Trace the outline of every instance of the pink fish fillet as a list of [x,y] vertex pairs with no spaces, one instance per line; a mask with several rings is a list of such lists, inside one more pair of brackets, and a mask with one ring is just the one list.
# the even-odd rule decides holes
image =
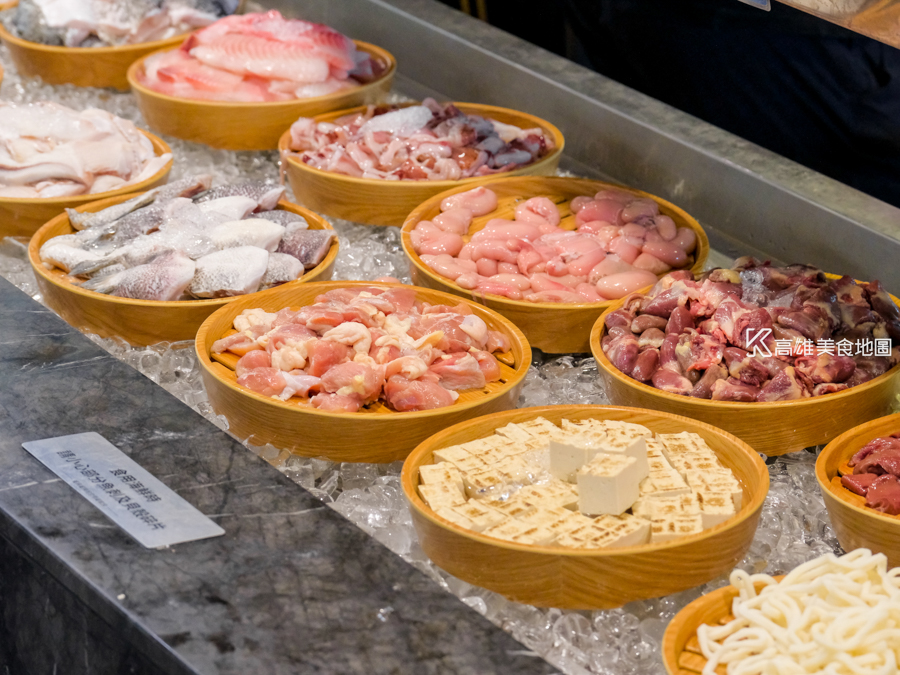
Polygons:
[[321,58],[338,71],[344,71],[342,77],[346,77],[346,72],[356,68],[357,64],[355,44],[349,38],[327,26],[301,20],[285,19],[276,9],[265,13],[253,13],[240,16],[231,16],[221,19],[211,26],[195,33],[182,48],[191,49],[197,45],[213,45],[228,34],[237,34],[264,38],[303,48],[311,55]]
[[267,89],[267,84],[254,78],[250,80],[239,75],[208,66],[192,58],[180,49],[149,57],[145,63],[144,84],[155,91],[175,97],[205,100],[238,101],[264,101],[272,98]]
[[288,79],[306,83],[323,82],[330,77],[330,63],[316,54],[316,50],[303,43],[286,43],[260,36],[231,33],[221,37],[211,44],[200,45],[190,49],[190,55],[206,65],[243,75],[256,75],[267,78]]

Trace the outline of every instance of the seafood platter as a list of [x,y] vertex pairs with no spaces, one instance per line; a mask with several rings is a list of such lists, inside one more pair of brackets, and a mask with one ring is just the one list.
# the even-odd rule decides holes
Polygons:
[[231,150],[275,150],[282,134],[298,117],[315,115],[352,106],[379,102],[387,96],[392,84],[397,61],[386,51],[369,43],[357,42],[324,25],[283,17],[277,10],[227,17],[190,35],[178,48],[156,51],[134,62],[128,70],[128,81],[146,121],[151,129],[183,139]]
[[[815,267],[738,258],[730,268],[709,268],[710,242],[697,220],[676,205],[640,189],[587,179],[555,177],[566,140],[553,123],[517,110],[477,103],[390,98],[397,64],[391,53],[325,26],[230,0],[25,0],[0,6],[0,37],[19,75],[85,87],[131,88],[132,94],[96,93],[97,107],[68,108],[56,102],[0,102],[0,237],[30,237],[27,254],[43,303],[129,360],[142,350],[196,357],[191,395],[238,439],[315,474],[323,465],[336,486],[329,494],[320,471],[309,488],[324,496],[382,489],[406,538],[421,545],[435,578],[476,589],[467,601],[514,601],[511,612],[553,608],[569,628],[545,620],[546,658],[572,625],[582,626],[584,641],[628,633],[660,642],[664,609],[682,606],[693,588],[708,591],[674,617],[663,639],[663,660],[671,675],[814,673],[833,661],[887,674],[900,653],[864,636],[865,612],[884,622],[884,642],[899,640],[898,575],[887,568],[900,564],[900,415],[891,414],[900,393],[900,307],[880,283],[827,274]],[[792,463],[813,469],[810,452],[767,463],[769,457],[823,444],[814,472],[837,539],[847,554],[817,557],[779,577],[755,574],[793,545],[770,537],[790,477],[794,494],[810,490]],[[802,514],[803,553],[827,551],[825,515]],[[155,132],[207,146],[164,141],[127,120],[142,118]],[[26,101],[47,85],[26,88],[15,79],[13,100]],[[68,90],[59,100],[89,100],[90,89]],[[395,283],[408,262],[412,286]],[[796,626],[815,617],[822,626]]]
[[809,561],[778,577],[735,570],[730,577],[731,584],[701,597],[683,608],[669,624],[663,638],[663,659],[669,675],[746,675],[775,672],[803,675],[818,673],[896,673],[900,635],[900,588],[896,569],[890,570],[886,556],[861,548],[840,556],[829,553]]
[[858,425],[838,436],[821,451],[816,463],[816,477],[838,539],[845,550],[861,547],[886,555],[890,566],[900,566],[900,463],[900,415],[893,414]]
[[412,210],[435,194],[463,185],[469,187],[501,175],[549,175],[555,172],[565,144],[561,132],[550,123],[532,115],[500,107],[468,103],[441,103],[427,98],[420,103],[362,107],[296,120],[278,141],[284,171],[298,202],[326,215],[372,225],[402,225]]
[[472,298],[503,314],[523,330],[532,345],[547,353],[588,352],[591,326],[612,302],[656,282],[659,275],[676,268],[701,273],[710,247],[706,235],[696,220],[675,205],[646,193],[586,179],[529,176],[499,179],[479,188],[456,188],[430,198],[411,212],[402,229],[402,245],[410,261],[411,277],[416,284]]
[[414,447],[440,429],[474,417],[515,407],[531,361],[531,350],[520,330],[495,312],[441,292],[402,285],[335,281],[306,284],[290,284],[239,299],[214,312],[197,332],[196,348],[210,402],[216,411],[228,419],[230,432],[257,445],[269,443],[301,455],[353,462],[390,462],[405,458]]
[[42,225],[68,208],[74,208],[101,199],[149,189],[165,183],[173,164],[171,150],[165,142],[128,121],[96,108],[77,111],[53,102],[19,104],[0,102],[0,164],[0,236],[31,236]]
[[72,84],[83,87],[107,87],[123,90],[129,89],[126,71],[135,60],[154,51],[179,45],[187,33],[211,23],[238,10],[240,0],[224,0],[213,2],[206,0],[146,0],[114,3],[97,0],[72,0],[65,2],[50,0],[22,0],[17,3],[0,4],[0,10],[7,9],[0,18],[0,40],[8,48],[17,71],[24,76],[39,77],[49,84]]
[[281,284],[328,279],[338,252],[338,240],[329,224],[315,213],[281,200],[284,187],[256,183],[211,187],[211,175],[187,177],[151,191],[98,201],[53,218],[36,233],[29,244],[29,258],[46,303],[72,325],[105,337],[119,337],[134,345],[193,339],[201,323],[214,311],[239,297]]
[[403,463],[402,482],[422,548],[435,563],[457,577],[528,604],[579,609],[604,609],[697,586],[731,570],[749,548],[768,487],[768,473],[758,454],[736,437],[703,423],[665,413],[621,407],[565,405],[505,411],[458,424],[422,442]]
[[679,413],[712,424],[731,432],[767,456],[778,455],[829,442],[847,429],[889,412],[900,387],[897,376],[900,371],[900,313],[896,298],[887,293],[878,281],[867,283],[827,274],[807,264],[780,267],[743,257],[730,269],[715,268],[696,277],[687,271],[669,273],[649,290],[626,297],[608,309],[593,327],[590,346],[611,402]]

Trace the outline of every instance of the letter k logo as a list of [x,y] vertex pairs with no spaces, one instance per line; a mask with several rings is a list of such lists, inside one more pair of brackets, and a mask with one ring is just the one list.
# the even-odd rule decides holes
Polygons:
[[772,354],[765,340],[772,335],[772,328],[761,328],[757,329],[751,328],[747,328],[747,341],[746,345],[747,351],[752,351],[752,356],[757,357],[771,357]]

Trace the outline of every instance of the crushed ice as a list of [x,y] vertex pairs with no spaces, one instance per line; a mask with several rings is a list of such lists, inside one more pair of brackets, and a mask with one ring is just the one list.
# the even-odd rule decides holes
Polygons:
[[[667,623],[680,608],[703,593],[728,583],[724,576],[696,589],[607,611],[562,611],[519,604],[450,576],[431,563],[420,549],[400,483],[401,462],[385,465],[342,463],[299,457],[271,446],[248,447],[497,625],[512,634],[526,646],[568,674],[594,673],[605,675],[663,675],[659,644]],[[782,573],[825,552],[840,551],[814,477],[815,451],[804,451],[769,460],[771,486],[751,548],[739,566],[751,572]],[[228,421],[214,413],[204,390],[192,342],[168,343],[133,349],[121,341],[88,336],[100,346],[147,376],[224,430]],[[599,385],[593,358],[583,355],[552,357],[537,354],[526,380],[519,403],[520,407],[570,403],[600,404],[609,402]],[[340,237],[340,252],[334,272],[334,279],[371,279],[388,275],[409,282],[408,268],[396,228],[359,226],[345,221],[331,220]],[[218,184],[240,180],[278,181],[277,154],[221,151],[167,137],[176,158],[173,179],[185,171],[214,173]],[[127,94],[22,81],[11,68],[6,73],[0,94],[4,100],[22,102],[51,99],[76,108],[96,106],[145,126],[133,98]],[[0,274],[40,302],[41,298],[26,256],[27,241],[23,238],[0,239]],[[0,62],[11,63],[6,50],[0,47]],[[393,609],[386,607],[382,619],[386,621]]]

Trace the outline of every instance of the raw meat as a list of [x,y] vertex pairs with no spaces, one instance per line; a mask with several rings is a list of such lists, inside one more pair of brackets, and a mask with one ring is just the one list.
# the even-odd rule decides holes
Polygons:
[[[671,218],[660,213],[655,201],[636,197],[624,191],[598,193],[594,198],[577,196],[569,207],[576,215],[577,232],[560,227],[561,215],[556,203],[546,197],[534,197],[515,205],[515,220],[492,218],[470,236],[466,234],[473,215],[486,216],[498,206],[497,196],[488,188],[480,187],[445,198],[441,204],[442,214],[431,221],[420,221],[410,233],[413,247],[426,265],[435,272],[456,282],[458,286],[477,293],[498,295],[514,300],[560,303],[595,303],[623,297],[658,281],[656,274],[669,271],[671,266],[649,253],[651,249],[659,254],[661,244],[667,247],[664,257],[680,266],[693,262],[694,239],[683,245],[676,240],[679,230]],[[664,294],[659,302],[675,303],[688,289],[684,284]],[[668,305],[647,309],[649,313],[663,312],[667,317],[672,310]],[[720,295],[728,290],[715,288]],[[665,328],[664,322],[655,327]]]
[[[398,109],[391,106],[369,106],[365,112],[340,118],[331,123],[317,123],[311,118],[301,118],[291,126],[290,150],[295,152],[299,160],[317,169],[358,177],[389,180],[451,180],[506,172],[538,160],[554,149],[554,140],[539,128],[523,129],[478,116],[464,114],[451,103],[442,105],[429,98],[421,104]],[[473,196],[468,207],[457,199],[450,198],[447,208],[466,208],[473,214],[491,206],[490,197],[481,202]]]
[[[848,276],[829,281],[821,270],[805,265],[774,266],[750,258],[737,259],[733,270],[713,269],[694,281],[692,273],[680,270],[666,275],[647,293],[628,296],[623,307],[607,315],[607,333],[601,340],[602,349],[614,366],[626,374],[668,392],[722,401],[749,402],[789,401],[839,392],[878,377],[900,362],[900,343],[893,336],[894,327],[900,328],[900,311],[878,281],[860,285]],[[664,324],[666,337],[660,345],[657,332]],[[865,448],[853,461],[860,462],[871,448]],[[582,199],[579,215],[589,207]]]
[[90,108],[79,112],[52,102],[21,104],[0,102],[0,197],[29,198],[46,198],[98,193],[131,185],[144,181],[160,171],[171,159],[170,152],[157,156],[149,139],[138,131],[132,122],[98,109]]
[[[83,287],[97,292],[124,293],[139,299],[180,299],[222,297],[252,292],[296,279],[321,262],[335,239],[331,230],[309,230],[305,219],[288,211],[264,211],[278,204],[284,187],[258,183],[227,185],[209,189],[211,177],[205,175],[182,179],[111,207],[92,213],[67,210],[71,222],[80,232],[51,238],[41,247],[40,256],[44,263],[59,267],[74,277],[88,278]],[[157,261],[167,252],[176,252],[197,262],[193,279],[178,293],[161,294],[155,286],[167,287],[174,283],[170,266],[163,269]],[[130,271],[139,267],[142,282],[128,281],[137,278]],[[154,283],[148,275],[168,275]]]
[[424,410],[451,405],[458,397],[457,390],[479,389],[503,376],[500,365],[491,352],[510,349],[507,337],[491,329],[467,305],[435,306],[416,301],[413,289],[368,287],[332,290],[318,297],[314,303],[299,310],[283,309],[276,313],[256,309],[246,310],[233,321],[237,333],[214,342],[214,353],[229,351],[243,356],[238,363],[238,383],[260,394],[286,399],[293,395],[305,398],[310,390],[317,392],[309,398],[309,406],[329,412],[351,412],[380,399],[397,411]]
[[326,26],[295,19],[285,19],[276,9],[265,12],[226,17],[188,37],[179,49],[155,54],[146,59],[141,76],[143,85],[158,92],[180,98],[207,100],[248,102],[280,101],[321,96],[352,87],[375,77],[378,65],[350,39]]

